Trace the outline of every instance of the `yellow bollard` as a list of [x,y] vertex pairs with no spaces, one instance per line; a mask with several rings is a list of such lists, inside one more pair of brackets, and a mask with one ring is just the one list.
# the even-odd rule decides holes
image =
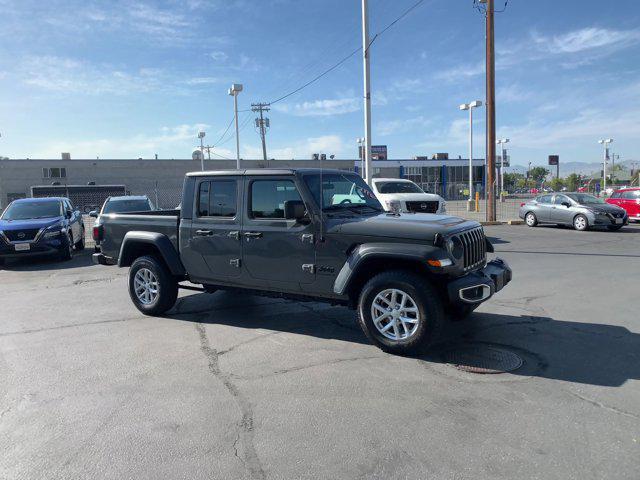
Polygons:
[[476,191],[475,196],[475,211],[478,212],[479,212],[479,192]]

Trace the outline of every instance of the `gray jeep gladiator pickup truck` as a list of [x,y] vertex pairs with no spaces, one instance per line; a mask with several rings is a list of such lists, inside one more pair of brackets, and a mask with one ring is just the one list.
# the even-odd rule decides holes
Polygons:
[[487,252],[494,252],[479,223],[445,215],[385,212],[369,186],[355,173],[336,170],[301,169],[287,170],[256,169],[189,173],[185,178],[181,211],[146,212],[105,215],[97,233],[102,251],[93,255],[96,263],[129,267],[129,294],[135,306],[144,314],[159,315],[172,308],[176,301],[179,288],[197,289],[208,292],[224,289],[238,289],[264,295],[341,304],[357,309],[359,324],[372,343],[385,351],[401,354],[421,353],[436,342],[447,317],[463,318],[511,281],[511,270],[503,260],[487,261]]

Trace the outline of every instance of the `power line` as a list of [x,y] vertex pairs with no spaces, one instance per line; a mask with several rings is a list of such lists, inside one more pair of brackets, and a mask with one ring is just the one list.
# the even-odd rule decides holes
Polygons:
[[235,119],[235,114],[230,121],[224,132],[218,140],[219,141],[214,142],[214,146],[217,146],[225,136],[229,130]]
[[[268,103],[270,104],[274,104],[295,94],[316,82],[340,66],[352,57],[362,50],[362,45],[333,65],[309,81],[290,92]],[[391,22],[379,32],[375,34],[373,38],[369,43],[369,48],[373,42],[396,24],[425,1],[426,0],[419,0]]]

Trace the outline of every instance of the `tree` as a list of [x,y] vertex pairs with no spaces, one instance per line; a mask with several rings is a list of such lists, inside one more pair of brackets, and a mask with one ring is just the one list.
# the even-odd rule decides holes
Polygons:
[[565,180],[567,189],[572,192],[573,192],[577,191],[580,185],[581,181],[580,176],[575,173],[571,173]]
[[539,166],[535,167],[530,170],[529,177],[534,180],[536,184],[539,184],[543,182],[549,173],[549,169],[548,171],[545,167],[543,167]]
[[519,173],[504,173],[504,186],[506,191],[511,191],[517,188],[524,188],[520,185],[520,181],[524,182],[524,175]]
[[564,186],[565,186],[565,182],[564,180],[560,178],[554,177],[550,182],[550,187],[555,191],[561,191]]

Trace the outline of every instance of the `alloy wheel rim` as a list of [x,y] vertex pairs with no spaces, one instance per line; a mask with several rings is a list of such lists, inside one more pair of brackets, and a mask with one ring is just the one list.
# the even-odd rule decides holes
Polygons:
[[575,221],[576,227],[580,229],[583,229],[585,226],[585,219],[582,217],[577,217]]
[[534,217],[533,214],[528,214],[527,217],[527,224],[529,225],[533,225],[534,221]]
[[419,326],[421,320],[419,311],[416,303],[410,295],[403,291],[398,289],[385,289],[377,294],[371,305],[371,316],[376,329],[385,337],[394,341],[406,340],[415,334]]
[[159,286],[158,279],[152,271],[146,268],[142,268],[137,271],[134,277],[134,289],[137,299],[144,305],[149,305],[156,301],[159,294]]

